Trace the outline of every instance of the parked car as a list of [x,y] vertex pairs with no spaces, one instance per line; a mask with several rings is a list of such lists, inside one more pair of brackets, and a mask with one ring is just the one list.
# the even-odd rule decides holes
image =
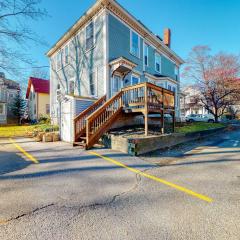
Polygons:
[[186,117],[186,122],[210,122],[212,123],[216,120],[214,120],[214,116],[210,114],[191,114],[187,116]]

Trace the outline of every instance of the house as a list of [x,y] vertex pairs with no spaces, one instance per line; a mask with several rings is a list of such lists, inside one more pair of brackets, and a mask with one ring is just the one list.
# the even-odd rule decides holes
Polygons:
[[49,80],[42,79],[38,78],[30,77],[28,81],[28,85],[26,95],[26,99],[28,100],[27,105],[28,115],[31,120],[37,120],[43,115],[49,115],[50,113],[50,107],[49,86]]
[[208,112],[202,103],[197,100],[196,95],[197,97],[200,93],[196,86],[194,85],[190,85],[185,87],[184,86],[181,90],[180,97],[180,104],[181,116],[186,116],[192,114],[208,114]]
[[11,113],[11,106],[13,103],[15,98],[19,91],[20,87],[18,83],[12,80],[6,78],[4,73],[0,73],[0,124],[4,124],[11,123],[15,122],[14,116]]
[[[62,140],[72,142],[86,139],[88,147],[108,129],[121,120],[123,125],[130,123],[134,124],[135,115],[142,114],[145,125],[145,132],[148,133],[148,113],[158,113],[162,120],[165,111],[171,111],[175,118],[180,116],[180,106],[179,91],[180,87],[179,68],[184,61],[171,49],[171,34],[170,29],[165,29],[163,39],[152,32],[118,3],[113,0],[98,0],[57,42],[47,53],[50,60],[50,97],[51,119],[54,124],[59,124]],[[165,108],[163,106],[165,100]]]

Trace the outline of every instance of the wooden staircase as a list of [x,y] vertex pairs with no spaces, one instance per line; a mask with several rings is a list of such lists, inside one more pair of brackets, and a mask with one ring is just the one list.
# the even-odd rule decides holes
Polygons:
[[135,85],[124,88],[114,96],[107,101],[106,100],[106,96],[104,96],[97,101],[92,105],[81,113],[74,119],[75,135],[75,140],[74,145],[82,146],[86,149],[90,149],[93,145],[97,143],[101,136],[109,130],[113,124],[119,117],[123,110],[125,113],[140,112],[145,115],[145,125],[149,125],[147,123],[148,113],[162,113],[162,117],[166,111],[170,111],[174,112],[174,99],[175,101],[174,93],[166,89],[162,88],[150,83],[141,83]]
[[74,120],[74,126],[75,140],[73,145],[76,146],[81,146],[85,148],[86,146],[86,123],[87,117],[91,115],[94,112],[106,102],[106,95],[99,99],[89,107],[79,114]]

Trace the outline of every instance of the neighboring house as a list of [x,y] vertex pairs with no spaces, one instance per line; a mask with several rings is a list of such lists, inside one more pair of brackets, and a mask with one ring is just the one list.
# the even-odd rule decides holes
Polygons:
[[20,88],[19,84],[16,82],[12,80],[10,80],[6,78],[4,73],[0,73],[0,124],[5,124],[15,122],[14,116],[11,113],[11,106],[13,103],[14,99],[16,96]]
[[207,111],[202,103],[196,100],[196,96],[200,95],[199,94],[199,92],[195,85],[190,85],[183,88],[182,88],[180,96],[180,100],[181,116],[186,116],[192,114],[208,114],[208,111]]
[[[180,97],[179,93],[180,85],[179,68],[183,61],[170,47],[171,39],[171,33],[169,29],[164,30],[164,40],[154,34],[144,25],[114,0],[98,0],[58,41],[49,51],[47,54],[50,60],[51,67],[50,74],[50,102],[52,123],[60,125],[61,135],[63,140],[71,142],[76,141],[77,136],[82,134],[76,133],[79,127],[75,120],[75,130],[73,126],[73,119],[91,105],[97,99],[106,96],[106,100],[113,98],[110,102],[115,100],[114,96],[118,96],[122,94],[121,89],[138,84],[147,82],[149,83],[145,90],[153,87],[151,83],[159,87],[155,93],[152,89],[152,94],[160,101],[161,89],[164,88],[171,96],[175,96],[175,113],[176,117],[180,117]],[[143,86],[141,90],[136,89],[127,97],[136,95],[135,100],[146,93]],[[103,120],[99,121],[105,126],[110,124],[103,115]],[[91,112],[100,106],[95,106],[83,112],[82,117],[87,111]],[[99,102],[104,105],[106,109],[105,100]],[[144,114],[146,120],[147,113],[151,111],[146,111]],[[105,115],[109,115],[109,110],[107,110]],[[83,119],[84,125],[88,119]]]
[[30,77],[28,82],[28,86],[26,94],[26,98],[28,101],[27,105],[28,109],[28,115],[29,119],[33,120],[37,120],[43,115],[50,115],[50,107],[49,86],[49,80],[40,79],[38,78]]

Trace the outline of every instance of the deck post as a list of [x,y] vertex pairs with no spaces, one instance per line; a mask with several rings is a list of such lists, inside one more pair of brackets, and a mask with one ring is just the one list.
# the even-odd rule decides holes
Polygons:
[[144,90],[145,100],[145,104],[144,109],[145,107],[144,111],[145,123],[145,136],[148,136],[148,87],[146,82]]
[[161,123],[161,134],[164,134],[164,110],[162,110],[161,113],[161,121],[160,119]]

